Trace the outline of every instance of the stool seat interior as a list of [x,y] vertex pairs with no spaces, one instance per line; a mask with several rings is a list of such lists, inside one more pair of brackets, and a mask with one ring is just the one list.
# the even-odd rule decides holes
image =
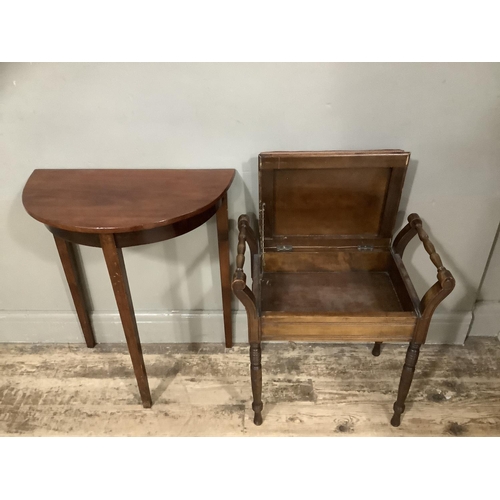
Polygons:
[[261,283],[261,308],[263,315],[267,312],[316,313],[332,313],[358,314],[402,312],[414,313],[403,306],[388,272],[355,271],[355,272],[274,272],[263,273]]

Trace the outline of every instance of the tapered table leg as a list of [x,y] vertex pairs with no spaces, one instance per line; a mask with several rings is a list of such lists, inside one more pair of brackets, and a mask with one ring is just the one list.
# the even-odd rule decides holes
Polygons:
[[225,338],[226,347],[232,347],[232,329],[231,306],[231,290],[230,271],[229,252],[228,229],[228,218],[227,193],[222,197],[222,202],[216,214],[217,222],[218,241],[219,249],[219,259],[221,279],[223,311]]
[[139,335],[125,267],[122,250],[116,246],[115,240],[113,234],[101,234],[100,240],[118,308],[126,339],[134,370],[142,402],[144,408],[150,408],[152,404],[151,396],[140,341]]
[[86,343],[87,347],[92,348],[96,345],[95,337],[90,319],[86,294],[81,275],[81,266],[79,260],[75,251],[74,244],[57,236],[54,236],[57,249],[58,250],[62,265],[69,287]]

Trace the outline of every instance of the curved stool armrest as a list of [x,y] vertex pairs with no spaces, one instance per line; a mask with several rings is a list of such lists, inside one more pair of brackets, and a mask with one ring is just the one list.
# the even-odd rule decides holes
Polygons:
[[425,293],[420,302],[420,308],[421,318],[415,332],[413,341],[417,343],[421,343],[425,342],[430,321],[436,308],[452,291],[455,285],[455,280],[451,272],[444,267],[440,256],[436,251],[434,246],[422,226],[422,221],[418,214],[412,214],[408,215],[408,223],[400,232],[395,239],[392,246],[395,253],[402,257],[405,249],[410,240],[417,234],[422,242],[425,249],[429,255],[431,262],[437,267],[437,282]]
[[256,236],[249,223],[247,215],[241,215],[238,220],[239,235],[238,240],[236,263],[236,269],[233,276],[232,289],[235,294],[245,307],[248,319],[248,327],[250,342],[260,342],[257,308],[255,295],[246,284],[246,276],[243,270],[245,259],[246,244],[248,244],[251,254],[252,272],[253,274],[253,257],[258,251],[258,245]]

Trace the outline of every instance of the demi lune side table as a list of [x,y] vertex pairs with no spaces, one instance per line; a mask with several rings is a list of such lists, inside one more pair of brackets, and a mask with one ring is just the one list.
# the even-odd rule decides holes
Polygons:
[[122,248],[163,241],[182,235],[202,225],[216,213],[226,348],[232,346],[231,293],[229,258],[227,192],[236,173],[233,169],[38,169],[32,173],[24,188],[22,198],[25,209],[34,218],[43,223],[54,236],[56,244],[87,346],[91,348],[96,345],[81,274],[81,264],[74,245],[84,245],[102,248],[134,370],[143,406],[148,409],[153,405],[122,252]]

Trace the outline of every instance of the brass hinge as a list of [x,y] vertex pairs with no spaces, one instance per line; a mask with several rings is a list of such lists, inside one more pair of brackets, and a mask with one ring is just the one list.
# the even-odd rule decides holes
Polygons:
[[372,251],[374,250],[374,246],[372,245],[361,245],[357,247],[358,251]]
[[265,203],[261,203],[260,210],[260,236],[261,252],[265,251],[264,250],[265,236],[264,217],[265,219]]
[[276,250],[279,252],[289,252],[293,251],[293,246],[289,245],[277,245]]

